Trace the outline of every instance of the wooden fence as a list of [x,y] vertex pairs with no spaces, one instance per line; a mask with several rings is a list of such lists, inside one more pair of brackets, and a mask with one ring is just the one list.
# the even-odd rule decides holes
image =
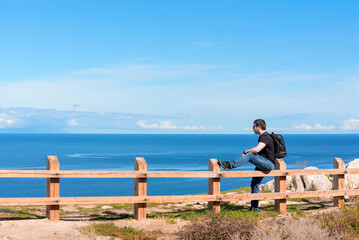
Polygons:
[[[344,190],[344,178],[345,174],[359,174],[359,169],[345,169],[343,160],[339,158],[334,158],[334,169],[294,170],[287,170],[285,162],[281,159],[277,159],[276,169],[268,173],[264,173],[260,171],[230,171],[222,172],[216,159],[209,159],[208,171],[147,171],[147,164],[144,158],[140,157],[135,157],[134,171],[61,171],[59,167],[59,162],[56,156],[47,156],[47,170],[0,170],[0,177],[7,178],[47,178],[47,197],[39,198],[0,198],[0,206],[29,205],[47,205],[46,213],[48,218],[52,221],[59,221],[60,215],[60,205],[75,204],[99,204],[122,203],[134,203],[134,218],[138,220],[146,219],[146,207],[147,203],[181,202],[198,201],[203,201],[208,202],[209,209],[218,213],[220,212],[220,203],[224,201],[259,200],[274,199],[276,208],[283,213],[287,212],[286,200],[292,198],[315,197],[334,197],[334,205],[340,207],[344,202],[344,196],[359,195],[359,189],[351,190]],[[60,182],[60,178],[134,178],[134,196],[114,197],[60,197],[59,190]],[[153,196],[147,196],[147,178],[208,178],[208,195]],[[242,194],[224,195],[220,193],[220,178],[247,177],[260,177],[263,176],[275,176],[275,193]],[[334,190],[326,191],[286,192],[286,176],[297,176],[300,175],[334,175],[333,179],[334,183]]]

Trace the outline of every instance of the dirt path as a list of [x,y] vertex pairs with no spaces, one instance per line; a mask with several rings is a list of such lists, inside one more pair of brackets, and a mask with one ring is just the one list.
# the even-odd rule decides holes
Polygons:
[[[53,223],[46,219],[37,219],[33,220],[18,220],[4,221],[0,222],[0,239],[25,239],[52,239],[56,240],[69,239],[80,239],[78,240],[87,239],[92,239],[87,236],[80,233],[79,228],[84,226],[89,223],[83,222],[69,222],[61,221],[58,223]],[[94,239],[101,239],[99,238],[91,238]]]
[[[36,219],[32,220],[9,220],[0,222],[0,240],[22,240],[37,239],[66,240],[79,239],[77,240],[93,239],[104,240],[113,238],[109,237],[97,236],[93,233],[84,234],[80,232],[80,228],[88,226],[94,223],[93,221],[61,221],[57,223],[53,223],[46,219]],[[176,233],[188,222],[179,220],[175,224],[169,223],[164,219],[147,219],[147,220],[140,222],[133,220],[119,220],[113,221],[116,226],[121,227],[130,226],[136,229],[148,231],[160,231],[163,239],[173,239],[175,233]]]

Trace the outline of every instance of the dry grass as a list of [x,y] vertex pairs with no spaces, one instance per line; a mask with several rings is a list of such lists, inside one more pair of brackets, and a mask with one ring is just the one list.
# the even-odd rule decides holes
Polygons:
[[[306,218],[302,218],[298,220],[289,218],[285,218],[278,221],[271,221],[264,224],[259,225],[252,234],[252,239],[255,240],[261,239],[262,240],[279,240],[283,239],[290,240],[313,240],[334,239],[338,239],[338,235],[332,235],[328,228],[317,222],[311,219]],[[242,239],[234,236],[233,240],[237,240]]]
[[297,211],[290,212],[288,216],[282,217],[274,216],[265,218],[260,220],[260,213],[255,220],[250,220],[244,215],[238,215],[234,218],[224,214],[216,215],[199,218],[183,228],[179,234],[179,240],[203,239],[234,240],[252,239],[255,240],[261,239],[266,240],[304,240],[341,239],[350,240],[359,239],[359,200],[354,203],[350,203],[339,209],[332,209],[328,211],[312,213],[308,215],[296,208]]
[[229,219],[218,215],[211,218],[202,219],[198,219],[192,223],[184,227],[179,233],[179,240],[229,240],[280,240],[284,239],[289,240],[302,240],[343,239],[359,239],[355,238],[351,235],[343,234],[332,230],[320,221],[309,218],[294,219],[290,217],[268,219],[261,223],[244,219]]
[[109,223],[95,223],[81,229],[81,232],[88,235],[92,237],[95,235],[105,236],[116,237],[120,238],[124,240],[155,240],[158,238],[157,237],[140,230],[137,230],[131,227],[124,227],[120,228],[116,226],[113,222]]
[[353,204],[349,206],[345,205],[340,209],[334,211],[323,213],[318,214],[315,219],[323,225],[328,227],[332,235],[339,234],[342,236],[342,239],[359,239],[359,203],[358,201]]
[[251,239],[251,234],[255,228],[257,222],[249,220],[245,218],[229,219],[222,215],[213,215],[211,216],[197,219],[197,220],[187,225],[182,228],[178,235],[178,239],[183,240],[221,240],[219,239],[227,240],[231,240],[232,236],[236,235],[240,238],[237,238],[243,240]]

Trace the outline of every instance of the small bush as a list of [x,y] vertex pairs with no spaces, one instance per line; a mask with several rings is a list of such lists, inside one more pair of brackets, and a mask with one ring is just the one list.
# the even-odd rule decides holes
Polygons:
[[256,226],[256,222],[244,218],[232,219],[227,218],[222,215],[213,215],[200,219],[200,218],[182,228],[178,235],[178,240],[231,240],[234,235],[239,237],[236,239],[244,240],[251,239],[251,235]]
[[[318,223],[313,220],[302,218],[298,220],[287,218],[279,221],[274,222],[270,222],[257,227],[257,229],[253,232],[252,239],[255,240],[279,240],[283,239],[290,240],[312,240],[335,239],[339,239],[339,238],[330,233],[329,229]],[[238,240],[241,238],[233,238],[233,240]]]
[[125,227],[121,228],[117,227],[114,223],[102,223],[98,224],[93,224],[89,226],[82,229],[82,232],[96,235],[115,237],[118,237],[125,240],[156,240],[156,238],[152,236],[147,236],[143,231],[137,230],[131,227]]

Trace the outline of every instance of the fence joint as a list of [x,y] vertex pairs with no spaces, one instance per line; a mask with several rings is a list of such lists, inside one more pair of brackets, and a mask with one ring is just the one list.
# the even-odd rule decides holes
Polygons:
[[[286,193],[286,177],[288,174],[288,172],[285,173],[286,176],[276,176],[275,179],[275,192]],[[286,198],[279,199],[275,199],[275,208],[281,212],[283,214],[287,213],[287,206],[286,201],[287,195]],[[276,159],[276,163],[275,168],[277,170],[286,170],[286,164],[283,159]]]
[[[147,175],[146,173],[142,174],[146,177],[135,178],[134,183],[134,195],[137,196],[147,196]],[[135,203],[134,206],[134,218],[137,220],[145,220],[146,218],[146,210],[147,204],[145,203]],[[134,163],[134,170],[137,171],[147,171],[147,164],[144,158],[142,157],[136,157]],[[146,202],[146,197],[145,200]]]
[[[60,198],[59,189],[60,178],[56,177],[58,178],[47,178],[47,197],[53,197]],[[58,222],[60,218],[59,206],[58,204],[55,204],[51,205],[47,205],[46,208],[46,215],[49,220],[54,222]],[[59,170],[59,162],[57,156],[47,156],[47,170]],[[54,202],[58,203],[57,201]]]
[[[345,175],[347,171],[345,169],[344,174],[338,174],[333,176],[333,180],[334,190],[344,190],[344,185]],[[340,158],[334,158],[334,169],[343,169],[345,168],[345,164],[343,160]],[[334,198],[334,206],[338,207],[342,207],[344,204],[344,196],[337,196],[335,197]]]
[[[219,172],[220,172],[220,167],[217,159],[209,159],[208,165],[208,169],[209,171],[216,172],[218,175],[218,177],[212,178],[208,178],[208,195],[219,195],[220,193],[220,176],[221,176]],[[220,213],[220,201],[209,201],[208,204],[209,209],[214,212],[216,213]]]

